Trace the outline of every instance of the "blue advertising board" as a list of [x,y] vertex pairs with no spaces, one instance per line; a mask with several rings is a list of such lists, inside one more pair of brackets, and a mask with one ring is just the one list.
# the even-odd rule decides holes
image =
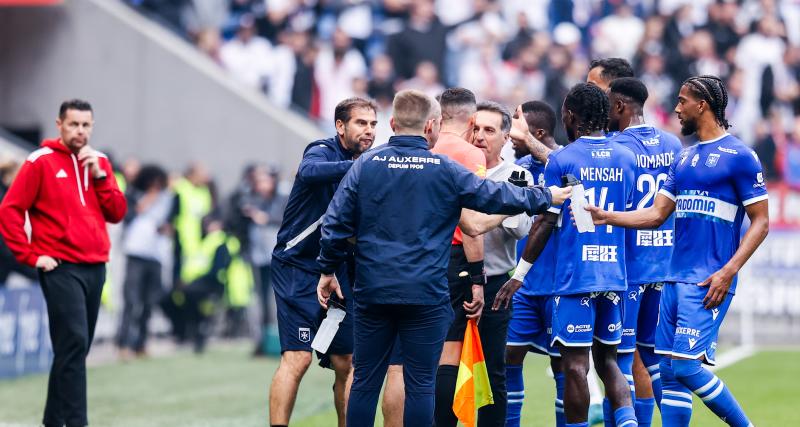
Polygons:
[[25,374],[48,371],[52,360],[52,351],[49,335],[48,317],[45,303],[41,290],[38,286],[29,286],[24,288],[8,289],[0,286],[0,379],[7,379],[17,377]]

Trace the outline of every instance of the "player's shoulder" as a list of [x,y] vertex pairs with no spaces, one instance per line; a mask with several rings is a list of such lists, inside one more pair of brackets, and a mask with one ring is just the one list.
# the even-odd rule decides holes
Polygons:
[[334,136],[333,138],[319,139],[312,142],[307,145],[304,151],[304,155],[310,152],[324,152],[328,151],[332,152],[335,151],[336,138]]
[[26,160],[27,162],[34,163],[38,160],[54,152],[54,150],[48,147],[43,147],[34,151],[29,154]]
[[719,152],[733,156],[737,162],[753,163],[752,162],[760,163],[760,160],[757,154],[753,149],[738,138],[732,135],[727,135],[719,141],[717,147],[716,147]]
[[632,148],[627,144],[621,142],[615,139],[610,139],[608,143],[609,148],[613,149],[615,155],[622,159],[624,161],[635,161],[636,154]]

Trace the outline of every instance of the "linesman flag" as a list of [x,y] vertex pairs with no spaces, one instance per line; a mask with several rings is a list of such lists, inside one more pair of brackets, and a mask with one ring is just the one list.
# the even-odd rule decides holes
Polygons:
[[458,419],[467,427],[474,427],[476,423],[476,411],[480,408],[494,403],[478,329],[474,319],[469,319],[466,328],[461,355],[453,404],[453,410]]

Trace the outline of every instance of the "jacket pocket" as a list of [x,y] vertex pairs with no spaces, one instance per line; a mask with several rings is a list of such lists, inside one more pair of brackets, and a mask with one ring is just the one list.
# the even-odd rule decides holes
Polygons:
[[110,243],[105,228],[105,224],[100,222],[93,215],[69,215],[65,236],[67,242],[72,248],[80,249],[82,253],[100,254],[107,253],[110,247]]

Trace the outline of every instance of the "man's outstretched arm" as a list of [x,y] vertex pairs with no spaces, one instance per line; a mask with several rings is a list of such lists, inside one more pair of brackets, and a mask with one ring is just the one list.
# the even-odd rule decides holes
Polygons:
[[584,208],[590,212],[596,225],[610,225],[638,229],[651,229],[660,227],[674,211],[676,205],[674,196],[666,192],[662,191],[657,196],[652,206],[647,208],[624,212],[611,211],[607,211],[595,206],[588,205]]

